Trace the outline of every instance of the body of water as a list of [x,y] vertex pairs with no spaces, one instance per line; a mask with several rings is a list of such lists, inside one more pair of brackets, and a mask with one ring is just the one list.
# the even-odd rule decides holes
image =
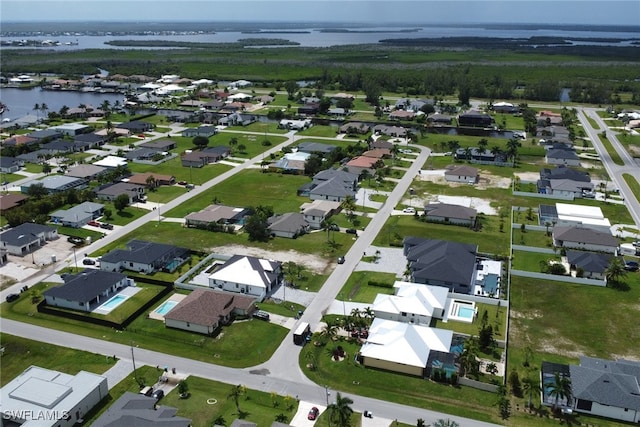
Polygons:
[[3,46],[3,49],[43,49],[66,50],[96,48],[125,49],[150,49],[146,47],[108,46],[105,42],[116,40],[160,40],[211,43],[230,43],[249,38],[266,39],[280,38],[299,43],[303,47],[322,47],[361,44],[374,44],[384,39],[419,38],[464,37],[526,38],[533,37],[562,37],[568,40],[584,38],[619,39],[628,40],[620,43],[607,43],[611,45],[630,45],[630,39],[640,40],[640,32],[613,32],[601,30],[565,30],[557,28],[489,28],[482,27],[446,26],[425,26],[423,27],[414,27],[417,31],[408,32],[408,28],[375,28],[347,28],[343,31],[333,32],[325,32],[316,28],[300,29],[301,32],[292,33],[291,29],[285,30],[269,29],[268,32],[245,33],[237,31],[225,31],[212,34],[156,35],[90,36],[86,35],[9,37],[0,37],[0,41],[10,41],[23,39],[36,40],[50,40],[73,44],[53,47],[32,48]]
[[47,104],[49,112],[58,111],[65,105],[70,108],[75,108],[82,104],[86,105],[90,105],[98,108],[107,99],[112,106],[117,101],[124,104],[124,95],[120,94],[111,94],[71,91],[57,91],[43,90],[40,88],[26,89],[8,88],[0,88],[0,101],[7,106],[8,110],[2,114],[2,119],[15,119],[29,114],[43,117],[44,112],[40,111],[36,112],[34,109],[35,104]]

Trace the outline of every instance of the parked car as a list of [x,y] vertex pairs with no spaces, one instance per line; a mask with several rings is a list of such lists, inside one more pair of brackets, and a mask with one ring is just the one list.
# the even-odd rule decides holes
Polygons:
[[345,260],[344,256],[340,256],[339,258],[338,256],[337,263],[340,264],[344,264]]
[[415,213],[415,208],[411,207],[407,207],[403,209],[403,212],[406,213]]
[[159,389],[153,392],[152,397],[156,399],[156,401],[157,401],[161,400],[164,396],[164,391]]
[[268,321],[270,320],[270,316],[269,313],[262,311],[256,311],[253,315],[253,317],[261,320]]
[[316,420],[316,419],[319,414],[319,409],[316,407],[312,407],[309,412],[308,415],[308,420]]
[[332,231],[340,231],[340,227],[336,224],[330,224],[329,229]]
[[153,387],[149,386],[145,386],[147,387],[143,387],[140,391],[139,394],[147,396],[151,396],[152,395],[154,391]]
[[367,418],[373,418],[373,413],[370,411],[366,410],[363,412],[363,416]]
[[177,181],[179,182],[176,184],[183,185],[187,185],[187,181],[183,181],[185,180],[181,181]]
[[113,228],[114,228],[112,224],[105,223],[101,223],[100,226],[100,228],[109,230],[113,230]]
[[94,265],[96,264],[95,260],[88,258],[86,258],[82,260],[83,265]]
[[19,294],[13,293],[6,295],[6,301],[10,303],[16,301],[18,298],[19,300]]
[[410,149],[403,149],[399,151],[402,153],[405,154],[411,154],[414,152]]
[[357,230],[354,228],[349,228],[345,230],[345,233],[352,234],[358,235],[357,234]]
[[635,261],[626,261],[625,264],[625,270],[630,271],[638,271],[640,267],[639,263]]
[[67,239],[68,242],[73,244],[76,245],[84,243],[84,239],[80,237],[74,236],[69,236]]
[[88,225],[96,227],[100,227],[100,223],[96,221],[93,220],[88,222]]

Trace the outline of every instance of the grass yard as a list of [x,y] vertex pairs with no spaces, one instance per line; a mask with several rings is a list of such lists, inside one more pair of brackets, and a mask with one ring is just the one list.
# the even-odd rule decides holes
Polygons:
[[309,136],[328,137],[333,138],[337,137],[339,128],[336,126],[331,126],[315,125],[307,129],[297,132],[297,135],[302,136]]
[[105,200],[104,204],[106,209],[111,210],[112,214],[108,220],[105,216],[100,217],[100,221],[107,222],[114,225],[125,225],[149,213],[149,211],[144,209],[131,206],[125,207],[122,211],[118,212],[115,208],[112,202],[106,202]]
[[92,242],[97,240],[103,237],[103,233],[95,231],[82,228],[75,228],[64,226],[57,225],[57,228],[59,235],[80,237],[84,239],[90,236]]
[[477,336],[481,326],[481,320],[486,309],[488,317],[488,324],[492,326],[494,331],[494,338],[502,341],[506,339],[506,322],[508,313],[508,309],[504,306],[499,306],[482,303],[476,303],[477,314],[472,323],[463,322],[452,320],[445,322],[439,319],[432,319],[432,324],[429,326],[443,329],[452,330],[455,332]]
[[297,188],[310,181],[308,177],[296,175],[285,175],[277,173],[264,173],[258,170],[246,170],[239,173],[183,204],[165,213],[170,217],[183,217],[192,212],[198,211],[213,203],[214,199],[225,205],[241,207],[264,205],[272,205],[276,213],[298,212],[301,204],[309,201],[308,198],[297,196]]
[[39,174],[43,172],[43,165],[41,164],[37,164],[26,162],[23,169],[22,170],[26,172]]
[[161,186],[152,191],[148,191],[146,195],[148,202],[155,203],[166,203],[170,201],[187,192],[187,190],[184,186],[176,185],[170,186]]
[[45,343],[11,335],[5,333],[0,335],[0,345],[3,349],[1,358],[2,364],[2,374],[0,378],[0,386],[4,386],[27,368],[33,365],[74,375],[83,370],[101,375],[115,364],[113,358],[97,354]]
[[[378,294],[387,294],[391,295],[394,293],[393,284],[397,279],[395,274],[389,273],[366,271],[354,271],[347,280],[340,293],[339,299],[364,303],[372,303]],[[385,283],[389,285],[388,287],[369,285],[369,281]]]
[[606,137],[599,133],[598,137],[605,148],[611,159],[615,164],[620,166],[624,165],[624,162],[617,151],[613,146],[611,142]]
[[[299,361],[301,368],[310,379],[318,384],[328,384],[331,388],[339,390],[343,393],[351,393],[433,410],[445,412],[489,422],[499,423],[498,413],[494,406],[495,394],[466,387],[453,387],[406,375],[402,375],[375,369],[368,369],[354,362],[353,357],[360,349],[360,345],[350,341],[340,341],[321,346],[307,345],[301,352]],[[341,344],[347,354],[344,360],[335,363],[331,358],[329,350]],[[311,361],[318,368],[313,370],[305,367]]]
[[477,244],[479,252],[508,256],[509,244],[509,233],[508,224],[505,223],[503,233],[499,229],[499,216],[486,216],[481,220],[482,226],[481,231],[473,231],[467,227],[423,222],[411,215],[391,216],[372,244],[380,246],[400,245],[404,237],[409,236],[455,241],[464,243]]
[[[4,303],[0,305],[0,313],[2,317],[81,335],[128,345],[134,344],[143,348],[225,366],[239,368],[257,365],[269,359],[288,331],[280,326],[258,320],[235,322],[231,325],[224,327],[218,336],[212,337],[165,327],[162,321],[147,318],[147,313],[143,314],[132,323],[126,330],[122,332],[96,325],[37,312],[36,308],[29,298],[22,298],[11,304]],[[39,283],[34,289],[41,291],[45,285]],[[251,352],[241,351],[251,347]]]
[[523,233],[520,228],[521,227],[513,228],[512,242],[513,244],[522,245],[545,248],[553,248],[552,238],[546,235],[545,231],[539,231],[527,230]]
[[151,165],[135,163],[129,163],[128,165],[131,172],[136,173],[152,172],[154,173],[175,176],[176,181],[185,181],[200,185],[229,170],[232,167],[222,164],[215,164],[207,165],[201,168],[193,168],[183,167],[179,156],[170,160],[157,165]]
[[[285,134],[290,131],[286,129],[282,129],[278,127],[279,123],[255,122],[248,125],[240,128],[244,131],[257,133],[278,134]],[[241,129],[238,127],[232,127],[228,129],[234,130]],[[273,135],[266,135],[267,139],[271,139]],[[262,138],[264,139],[264,134]]]
[[559,255],[522,251],[513,251],[512,262],[512,269],[536,272],[541,272],[541,266],[543,262],[547,264],[550,260],[556,261],[560,261],[561,257]]

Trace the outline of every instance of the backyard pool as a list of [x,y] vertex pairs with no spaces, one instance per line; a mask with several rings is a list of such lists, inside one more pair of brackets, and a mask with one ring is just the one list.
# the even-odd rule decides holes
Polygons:
[[156,307],[155,313],[156,313],[162,316],[166,315],[168,312],[178,304],[178,302],[173,300],[170,300],[166,301],[157,308]]
[[117,294],[95,309],[94,312],[101,314],[107,314],[113,310],[121,304],[128,299],[128,296]]
[[448,318],[450,320],[455,320],[464,322],[468,323],[472,323],[476,312],[475,303],[476,302],[470,301],[453,300],[450,307]]

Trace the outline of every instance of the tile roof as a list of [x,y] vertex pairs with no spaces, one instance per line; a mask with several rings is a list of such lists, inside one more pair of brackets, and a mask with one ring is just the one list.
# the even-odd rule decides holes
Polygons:
[[221,319],[227,316],[236,308],[247,310],[255,304],[255,298],[232,293],[222,292],[206,289],[195,289],[191,293],[168,312],[164,317],[167,319],[188,322],[199,325],[214,326],[218,324]]

